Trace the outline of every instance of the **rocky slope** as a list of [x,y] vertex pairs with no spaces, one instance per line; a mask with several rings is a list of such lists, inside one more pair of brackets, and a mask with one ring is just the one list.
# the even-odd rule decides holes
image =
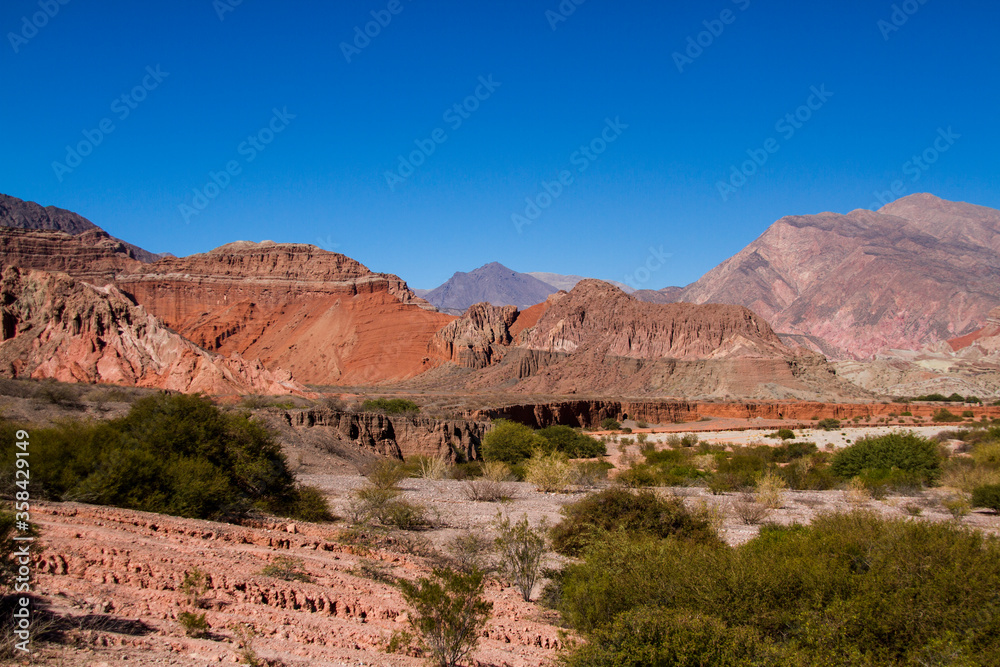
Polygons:
[[25,230],[60,231],[76,236],[89,232],[98,232],[125,247],[131,256],[143,262],[152,262],[160,257],[141,248],[111,237],[89,220],[73,212],[53,206],[43,207],[34,202],[26,201],[0,193],[0,227]]
[[964,203],[949,202],[927,194],[915,194],[885,206],[877,212],[858,210],[845,215],[829,213],[781,218],[749,246],[682,291],[680,300],[696,303],[731,303],[744,305],[768,321],[778,332],[799,335],[801,343],[815,337],[840,358],[868,358],[887,348],[912,349],[967,334],[983,326],[988,312],[1000,299],[1000,211]]
[[484,302],[499,306],[513,305],[519,308],[525,308],[545,300],[548,295],[557,291],[555,287],[528,274],[516,272],[494,261],[469,273],[456,272],[447,282],[423,295],[425,299],[440,309],[458,314],[477,303]]
[[[33,567],[33,589],[39,597],[33,611],[60,629],[48,636],[61,642],[50,645],[35,637],[36,660],[47,664],[100,666],[109,664],[134,666],[232,664],[240,663],[233,626],[243,623],[253,629],[253,649],[263,662],[298,667],[318,665],[376,665],[388,667],[417,667],[427,664],[427,657],[417,657],[415,642],[405,641],[397,654],[386,651],[391,636],[409,630],[408,607],[393,580],[428,576],[436,561],[418,554],[432,551],[417,540],[398,534],[382,539],[348,531],[348,526],[268,522],[255,526],[238,526],[76,503],[32,503],[32,518],[40,526],[43,551]],[[559,627],[540,619],[537,606],[521,600],[514,590],[491,581],[484,595],[494,606],[475,655],[476,664],[533,667],[550,664],[565,640]],[[195,639],[186,636],[177,615],[190,610],[206,614],[209,635]],[[206,586],[194,608],[180,589],[186,575],[197,569],[206,574]],[[282,563],[291,560],[307,581],[289,580],[262,573],[266,565]]]
[[259,358],[266,366],[288,369],[302,382],[322,384],[367,384],[409,378],[447,361],[429,352],[431,337],[454,318],[435,311],[431,305],[415,296],[397,276],[374,273],[350,258],[309,245],[236,242],[203,254],[180,258],[167,258],[150,265],[137,265],[131,273],[120,273],[115,280],[122,290],[185,337],[204,348],[224,354],[237,353],[247,358]]
[[113,286],[96,287],[62,275],[9,267],[4,270],[0,284],[0,318],[2,322],[2,341],[0,345],[0,374],[9,377],[51,378],[68,382],[98,382],[216,394],[252,393],[281,394],[304,391],[287,373],[267,371],[259,362],[247,362],[237,354],[226,357],[206,352],[165,327],[142,307],[135,305]]
[[893,396],[914,396],[938,393],[949,395],[953,393],[993,400],[1000,398],[1000,307],[988,312],[985,327],[964,336],[926,346],[918,350],[889,350],[882,353],[876,360],[867,362],[841,362],[837,364],[838,373],[858,385],[879,394]]
[[133,270],[142,264],[127,245],[111,237],[99,229],[94,229],[75,235],[59,231],[39,231],[0,227],[0,269],[12,266],[51,272],[60,272],[97,285],[113,284],[116,275],[121,272]]
[[788,348],[765,322],[744,307],[723,305],[655,304],[643,302],[602,281],[583,280],[569,293],[560,292],[522,313],[504,312],[482,303],[444,330],[449,336],[438,335],[438,347],[451,340],[474,371],[459,378],[432,373],[421,379],[439,386],[457,382],[469,390],[502,390],[515,393],[650,396],[748,397],[813,399],[823,395],[861,398],[866,393],[838,380],[823,358],[807,350]]

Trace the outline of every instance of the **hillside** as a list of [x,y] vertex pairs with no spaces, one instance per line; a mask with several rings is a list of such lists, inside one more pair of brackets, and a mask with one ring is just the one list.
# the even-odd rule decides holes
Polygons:
[[916,194],[890,204],[875,212],[860,209],[845,215],[829,213],[781,218],[755,241],[682,291],[679,300],[696,303],[731,303],[746,306],[770,322],[777,332],[819,339],[823,348],[841,358],[868,358],[887,348],[913,349],[968,334],[985,325],[987,313],[1000,299],[1000,211],[969,204],[946,201],[927,194]]

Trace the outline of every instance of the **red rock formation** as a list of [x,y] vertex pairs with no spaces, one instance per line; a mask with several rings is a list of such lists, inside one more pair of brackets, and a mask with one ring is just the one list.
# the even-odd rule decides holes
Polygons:
[[237,355],[224,357],[206,352],[165,327],[141,307],[135,305],[113,286],[95,287],[62,275],[9,267],[4,271],[0,291],[0,313],[3,340],[0,344],[0,374],[12,377],[54,378],[65,382],[100,382],[215,394],[251,393],[280,394],[304,391],[287,373],[266,371],[259,362],[248,362]]
[[182,258],[170,258],[136,267],[133,273],[117,275],[117,284],[134,299],[186,337],[207,349],[261,359],[265,365],[289,369],[301,381],[319,384],[367,384],[406,379],[443,363],[447,359],[428,350],[432,335],[455,318],[435,311],[433,306],[415,296],[397,276],[373,273],[355,260],[308,245],[237,242],[203,254]]
[[520,318],[517,309],[513,306],[493,306],[487,303],[480,303],[472,306],[458,319],[452,321],[434,335],[431,348],[460,367],[479,369],[487,367],[501,360],[506,349],[512,342],[511,326]]
[[0,269],[13,266],[50,272],[61,272],[97,285],[104,285],[112,283],[116,274],[122,271],[130,271],[142,265],[128,246],[98,229],[83,232],[75,236],[62,231],[39,231],[0,227]]
[[787,348],[765,322],[744,307],[719,305],[655,304],[640,301],[605,282],[584,280],[569,293],[554,294],[531,315],[538,318],[532,326],[521,329],[519,316],[511,330],[517,339],[500,363],[481,371],[466,380],[466,388],[479,390],[500,387],[516,393],[654,396],[696,396],[780,398],[815,398],[829,391],[833,396],[860,397],[865,393],[837,380],[823,358],[806,350]]

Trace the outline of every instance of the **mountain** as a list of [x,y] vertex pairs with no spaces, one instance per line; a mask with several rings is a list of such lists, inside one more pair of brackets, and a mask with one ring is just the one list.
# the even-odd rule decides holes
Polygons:
[[[570,291],[579,282],[585,279],[584,277],[575,275],[567,275],[543,272],[530,272],[526,274],[536,278],[552,286],[557,290]],[[615,281],[605,281],[628,293],[632,293],[637,290],[623,283]]]
[[543,301],[548,295],[558,291],[555,287],[528,274],[516,272],[494,261],[469,273],[457,272],[442,285],[424,294],[423,298],[444,311],[459,314],[474,304],[483,302],[498,306],[513,305],[519,308],[524,308]]
[[166,328],[142,307],[134,304],[113,286],[98,287],[80,282],[66,275],[7,266],[0,281],[0,313],[2,321],[2,341],[0,345],[0,375],[11,377],[53,378],[69,382],[97,382],[216,394],[259,393],[270,395],[303,392],[304,388],[293,381],[288,373],[267,371],[259,363],[246,361],[237,355],[223,356],[205,351]]
[[[787,347],[765,321],[744,307],[731,305],[655,304],[640,301],[608,283],[583,279],[570,292],[553,294],[543,303],[521,312],[510,306],[498,307],[480,303],[436,334],[432,348],[451,351],[453,363],[470,370],[459,380],[465,390],[502,390],[509,393],[650,396],[788,398],[811,399],[834,396],[859,398],[867,394],[838,379],[822,357],[805,349]],[[425,376],[412,384],[441,386],[457,379],[432,370]]]
[[911,349],[968,334],[985,325],[988,312],[1000,299],[1000,211],[964,203],[946,201],[929,194],[914,194],[885,206],[878,211],[859,210],[843,215],[832,213],[784,217],[773,224],[756,240],[681,292],[680,300],[696,303],[730,303],[746,306],[770,322],[776,331],[842,359],[864,359],[888,348]]
[[91,221],[73,212],[53,206],[43,207],[36,203],[26,201],[0,193],[0,227],[25,230],[58,231],[75,236],[96,233],[97,237],[106,238],[123,246],[133,258],[143,262],[152,262],[162,257],[110,236]]

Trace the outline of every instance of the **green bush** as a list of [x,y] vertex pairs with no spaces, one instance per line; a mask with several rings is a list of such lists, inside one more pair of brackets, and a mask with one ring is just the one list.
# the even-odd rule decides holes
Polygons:
[[546,441],[548,447],[565,454],[570,458],[592,458],[606,455],[607,451],[604,443],[583,434],[567,426],[556,425],[541,429],[535,433]]
[[[73,500],[195,518],[212,519],[235,519],[253,508],[288,515],[298,510],[323,513],[323,497],[296,485],[279,444],[264,427],[244,415],[223,413],[206,398],[196,395],[172,395],[160,394],[137,400],[125,417],[105,422],[68,422],[32,432],[32,484],[38,497],[53,500]],[[14,459],[13,441],[0,442],[0,460],[8,462]]]
[[932,419],[933,422],[943,423],[960,422],[962,421],[962,417],[955,415],[945,408],[942,408],[933,414]]
[[492,608],[492,604],[482,599],[484,576],[480,571],[461,573],[439,569],[434,571],[434,579],[422,578],[415,583],[401,579],[399,586],[406,601],[413,608],[409,623],[419,635],[424,646],[436,662],[443,667],[455,667],[475,649]]
[[985,485],[975,488],[972,493],[972,498],[971,502],[973,506],[987,508],[1000,513],[1000,484],[993,485]]
[[841,423],[839,420],[832,418],[826,418],[821,420],[816,424],[817,428],[825,430],[832,430],[840,428]]
[[564,664],[568,667],[647,667],[652,666],[701,667],[708,665],[715,667],[739,667],[777,664],[778,652],[771,644],[761,640],[752,628],[730,628],[717,618],[691,612],[667,610],[654,606],[634,608],[621,614],[610,624],[596,629],[589,638],[589,642],[569,655]]
[[620,422],[613,418],[609,417],[601,420],[601,428],[604,430],[611,430],[609,431],[619,430],[621,426]]
[[388,414],[402,414],[419,412],[420,408],[417,404],[410,400],[404,399],[395,399],[378,398],[374,399],[368,399],[363,402],[361,408],[362,412],[378,412]]
[[622,489],[611,488],[592,494],[562,508],[563,520],[551,530],[552,547],[558,553],[570,556],[579,555],[587,545],[602,534],[611,531],[620,531],[662,538],[673,536],[679,539],[718,546],[721,542],[707,518],[697,515],[686,508],[682,500],[678,498],[661,498],[651,491],[632,492]]
[[783,440],[788,440],[793,439],[796,437],[794,433],[791,429],[780,429],[776,432],[775,436]]
[[497,420],[494,424],[492,429],[483,436],[482,443],[483,458],[488,461],[502,461],[511,465],[520,463],[531,457],[535,449],[547,446],[547,442],[528,426],[516,422],[505,420]]
[[809,526],[763,526],[758,537],[739,547],[713,547],[670,539],[660,540],[617,532],[590,544],[582,562],[571,564],[562,572],[559,606],[565,620],[588,639],[568,658],[569,665],[699,665],[722,664],[779,665],[996,665],[1000,642],[1000,540],[950,524],[883,518],[867,512],[821,515]]
[[844,479],[849,479],[864,473],[875,476],[886,475],[895,470],[916,474],[918,480],[926,484],[933,484],[941,474],[941,458],[939,454],[937,444],[912,432],[907,433],[893,433],[882,436],[860,438],[852,445],[840,451],[834,456],[831,466],[834,473]]

